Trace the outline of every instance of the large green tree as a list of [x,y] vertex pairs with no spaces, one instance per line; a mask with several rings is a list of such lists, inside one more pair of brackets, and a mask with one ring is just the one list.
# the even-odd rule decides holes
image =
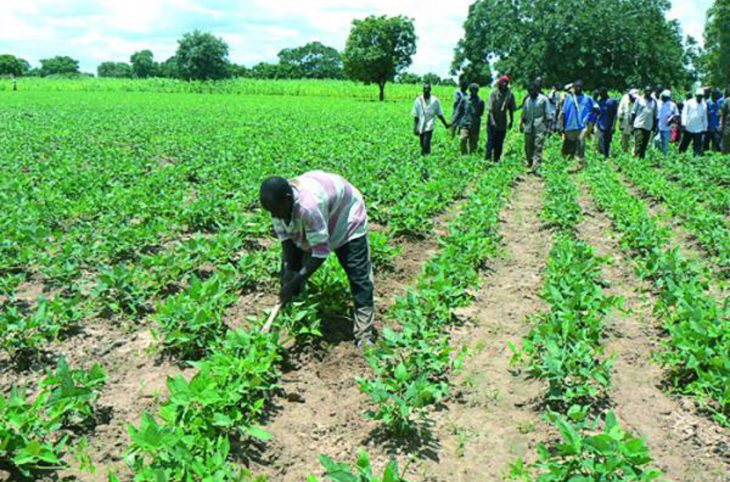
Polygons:
[[67,56],[56,56],[51,58],[40,59],[40,75],[44,76],[55,75],[60,75],[79,74],[79,61]]
[[394,80],[395,76],[404,71],[412,62],[412,57],[416,51],[416,35],[413,20],[402,16],[391,17],[383,16],[370,16],[364,19],[353,21],[352,28],[346,43],[343,59],[345,75],[354,80],[358,80],[368,84],[374,83],[378,85],[380,93],[380,100],[384,101],[384,91],[386,83]]
[[22,60],[10,54],[2,54],[0,57],[0,75],[13,75],[17,77],[21,76],[24,72],[24,68]]
[[216,80],[225,78],[230,75],[228,56],[229,47],[226,42],[210,33],[197,31],[186,33],[178,42],[178,48],[176,52],[177,66],[180,76],[187,80]]
[[300,47],[284,49],[278,53],[279,61],[279,66],[281,70],[287,77],[292,78],[335,79],[339,79],[343,77],[342,60],[340,54],[335,48],[327,46],[315,41]]
[[459,73],[469,81],[484,81],[493,69],[508,74],[522,84],[539,76],[547,83],[559,81],[566,82],[581,78],[589,86],[605,85],[616,88],[624,88],[630,84],[659,83],[666,85],[681,85],[687,80],[683,42],[678,22],[665,19],[671,3],[667,0],[603,0],[599,2],[585,2],[581,0],[477,0],[470,8],[464,27],[465,34],[456,47],[452,69],[454,74]]
[[130,60],[134,76],[138,78],[148,78],[157,75],[158,71],[158,67],[154,59],[153,53],[149,50],[143,50],[135,52],[131,55]]
[[131,66],[124,62],[118,62],[109,61],[103,62],[97,67],[97,73],[98,77],[121,78],[129,78],[133,77],[133,70]]
[[730,82],[730,0],[715,0],[713,6],[708,10],[704,34],[705,45],[701,61],[702,70],[704,74],[704,81],[718,87]]

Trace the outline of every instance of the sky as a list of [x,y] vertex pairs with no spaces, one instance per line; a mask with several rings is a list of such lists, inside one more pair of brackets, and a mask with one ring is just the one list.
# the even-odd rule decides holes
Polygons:
[[[298,46],[316,40],[342,51],[353,19],[363,18],[370,14],[405,15],[414,18],[418,37],[417,50],[410,70],[421,75],[431,71],[445,77],[448,73],[455,45],[464,32],[462,27],[472,0],[451,0],[444,2],[433,0],[21,0],[0,0],[0,52],[20,56],[36,67],[39,59],[59,55],[68,55],[80,61],[82,71],[95,73],[97,65],[103,61],[128,61],[133,52],[149,48],[160,62],[174,54],[178,40],[183,33],[196,29],[212,32],[229,43],[229,56],[232,62],[249,66],[262,61],[275,62],[280,49]],[[685,34],[693,35],[701,44],[705,13],[713,0],[673,0],[669,18],[679,19]]]

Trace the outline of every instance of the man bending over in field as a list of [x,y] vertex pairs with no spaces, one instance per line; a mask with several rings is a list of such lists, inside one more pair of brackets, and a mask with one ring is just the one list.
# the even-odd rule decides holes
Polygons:
[[263,207],[272,214],[273,227],[282,245],[282,265],[280,303],[286,304],[299,293],[308,279],[323,263],[333,250],[348,277],[354,302],[354,333],[358,348],[372,344],[374,311],[372,270],[369,250],[366,209],[361,193],[341,176],[320,171],[311,171],[291,180],[278,177],[270,177],[263,182],[260,188],[260,200]]

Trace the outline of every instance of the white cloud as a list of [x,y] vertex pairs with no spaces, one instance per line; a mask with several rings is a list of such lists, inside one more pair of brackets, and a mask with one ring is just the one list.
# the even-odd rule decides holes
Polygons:
[[694,37],[700,45],[704,45],[704,40],[703,36],[706,17],[706,13],[712,4],[712,0],[699,0],[695,1],[689,0],[672,1],[672,7],[668,14],[668,18],[679,20],[685,35],[690,35]]
[[[137,0],[25,0],[21,2],[5,2],[0,20],[0,52],[18,53],[34,64],[41,58],[58,54],[71,55],[80,60],[84,71],[94,71],[99,62],[105,60],[128,60],[130,53],[145,48],[151,49],[159,60],[174,54],[177,40],[183,33],[197,28],[214,32],[229,43],[232,60],[249,65],[262,61],[275,61],[278,50],[316,40],[340,49],[344,48],[352,20],[372,14],[405,15],[414,18],[418,37],[418,47],[411,70],[418,73],[433,71],[443,76],[447,74],[456,44],[463,34],[462,26],[472,0],[451,0],[447,3],[430,0]],[[673,0],[669,18],[680,20],[684,32],[702,42],[705,12],[713,0]]]

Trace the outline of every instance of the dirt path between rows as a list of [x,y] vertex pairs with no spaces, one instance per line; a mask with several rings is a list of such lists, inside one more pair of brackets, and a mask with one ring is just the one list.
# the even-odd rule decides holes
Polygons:
[[730,469],[729,430],[724,430],[717,424],[696,412],[694,405],[690,400],[669,396],[660,389],[664,372],[652,359],[653,354],[661,349],[660,321],[655,318],[652,312],[655,301],[649,283],[640,281],[633,271],[631,258],[620,249],[620,236],[613,230],[610,219],[596,208],[585,185],[581,183],[580,203],[585,216],[579,227],[579,236],[594,247],[599,255],[610,257],[612,261],[603,267],[603,276],[611,285],[605,293],[624,297],[627,313],[613,311],[606,319],[607,330],[606,353],[617,355],[612,374],[612,399],[617,416],[624,427],[647,440],[651,455],[668,480],[679,482],[725,482]]
[[542,180],[529,175],[521,179],[513,190],[511,201],[503,211],[500,231],[506,256],[489,261],[489,270],[473,304],[458,314],[469,321],[452,334],[453,346],[468,345],[471,353],[464,363],[464,370],[455,382],[455,394],[443,410],[435,414],[435,438],[439,441],[440,449],[436,460],[425,459],[414,467],[412,480],[462,482],[502,480],[502,474],[519,457],[531,458],[536,443],[543,439],[545,425],[536,406],[543,389],[541,382],[530,381],[510,367],[511,352],[508,342],[520,346],[531,325],[529,316],[547,309],[547,304],[538,296],[544,284],[543,273],[552,241],[549,231],[540,229],[539,213],[541,209]]

